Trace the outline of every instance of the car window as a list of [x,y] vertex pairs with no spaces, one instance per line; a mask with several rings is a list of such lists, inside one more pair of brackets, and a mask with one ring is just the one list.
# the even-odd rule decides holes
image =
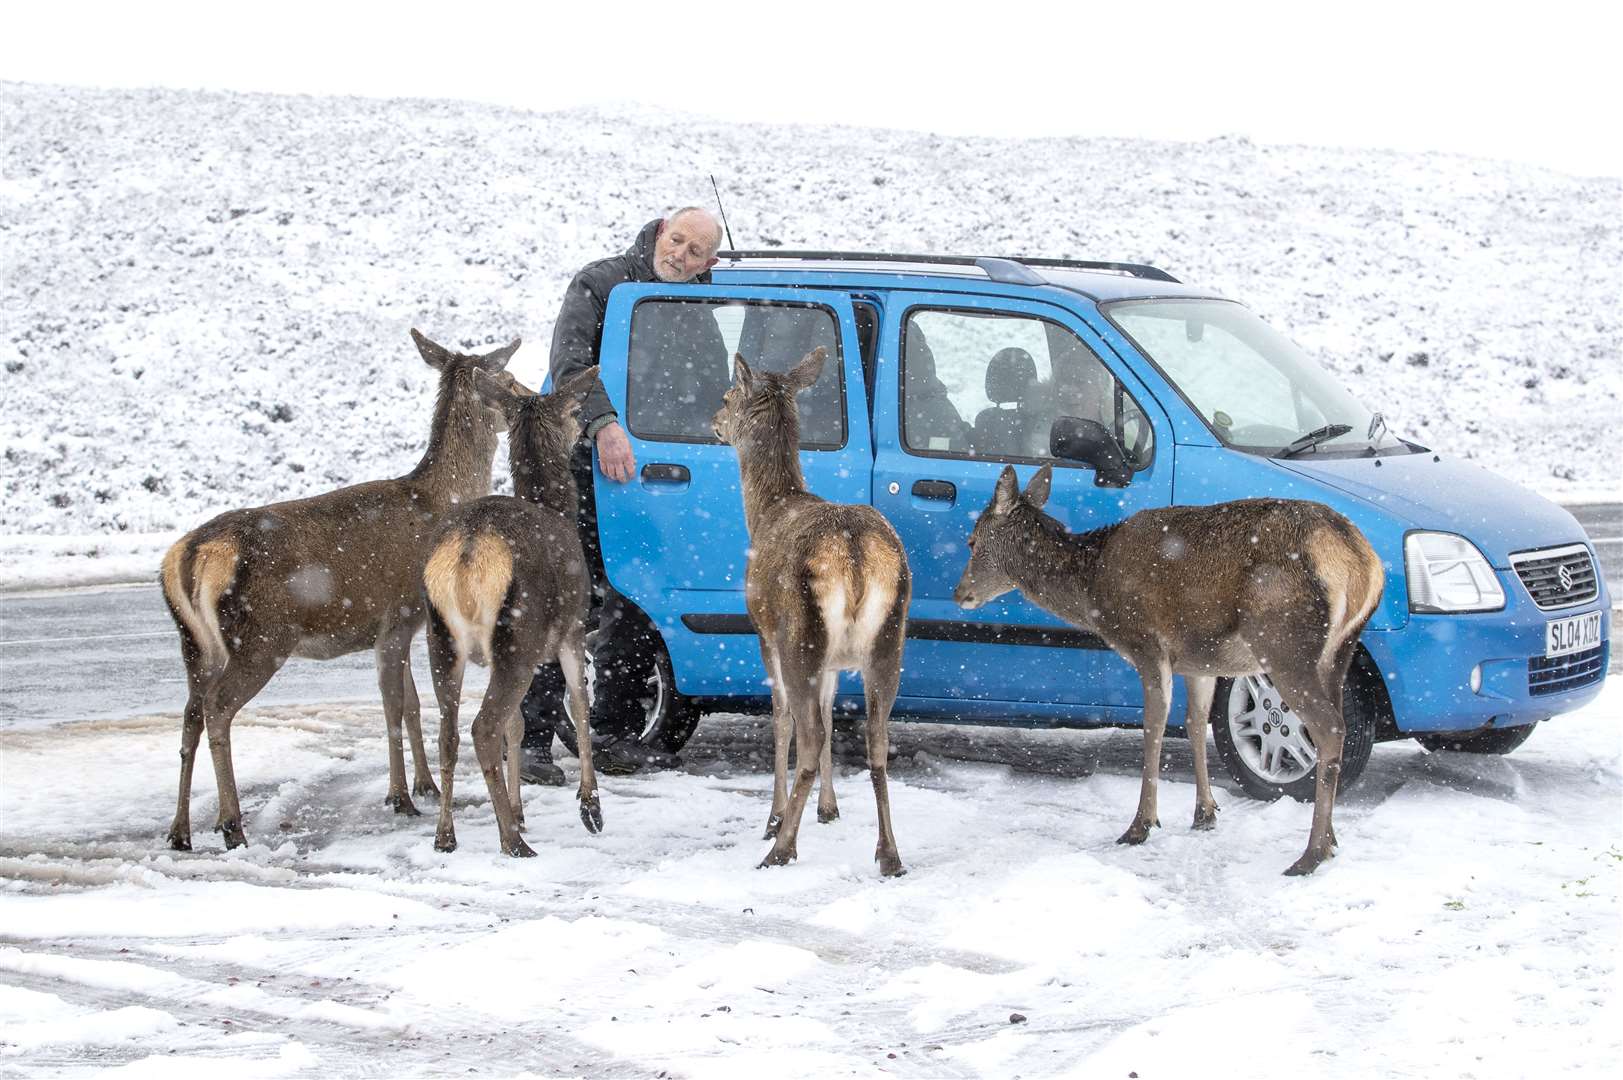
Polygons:
[[835,316],[829,309],[810,305],[714,300],[653,300],[639,302],[633,312],[628,359],[628,427],[642,439],[716,442],[710,422],[732,379],[732,355],[739,352],[752,366],[782,373],[819,345],[829,349],[829,358],[817,383],[799,396],[802,448],[826,449],[844,446],[846,433],[842,367]]
[[915,452],[998,459],[1049,459],[1050,433],[1061,415],[1093,420],[1112,431],[1135,467],[1149,463],[1154,439],[1146,416],[1089,346],[1067,328],[1046,320],[1011,314],[923,309],[911,312],[905,324],[902,354],[902,421],[904,445]]

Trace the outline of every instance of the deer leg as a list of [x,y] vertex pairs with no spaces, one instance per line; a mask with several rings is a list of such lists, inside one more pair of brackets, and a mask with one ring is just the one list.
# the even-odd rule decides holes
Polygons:
[[771,687],[774,767],[774,781],[772,802],[764,839],[775,839],[780,831],[787,807],[787,777],[791,722],[791,717],[780,666],[772,649],[763,636],[759,643]]
[[839,819],[839,814],[833,782],[832,755],[833,731],[832,703],[837,686],[838,671],[823,672],[819,693],[819,720],[823,728],[823,740],[819,763],[818,822],[829,823]]
[[205,696],[202,712],[217,780],[219,807],[216,829],[224,834],[227,849],[247,844],[241,820],[241,810],[231,753],[230,726],[237,712],[259,692],[284,662],[284,657],[262,653],[255,654],[239,653],[232,656]]
[[587,705],[584,648],[581,633],[577,627],[565,640],[559,650],[559,660],[575,721],[577,744],[579,748],[580,778],[577,795],[581,820],[589,833],[597,834],[603,829],[603,818],[593,762]]
[[438,744],[442,791],[434,847],[441,852],[453,852],[457,846],[453,817],[454,772],[458,754],[459,734],[459,701],[464,672],[464,661],[457,653],[449,632],[435,614],[431,615],[427,635],[427,642],[433,685],[440,712]]
[[814,670],[785,671],[789,681],[784,689],[796,739],[796,776],[783,822],[773,845],[759,867],[784,865],[797,858],[797,835],[802,815],[812,787],[816,780],[823,739],[823,728],[819,712],[818,680],[821,672]]
[[400,671],[400,659],[397,647],[389,636],[379,638],[375,655],[378,680],[385,714],[389,764],[389,788],[384,802],[398,814],[416,816],[420,814],[407,791],[402,742],[402,721],[404,706],[404,694]]
[[1144,694],[1143,733],[1143,768],[1139,803],[1133,822],[1117,842],[1121,844],[1135,845],[1143,843],[1147,839],[1150,828],[1159,826],[1157,803],[1157,789],[1161,750],[1168,716],[1170,671],[1164,660],[1158,658],[1138,664]]
[[501,742],[508,719],[516,713],[528,685],[533,665],[519,667],[505,663],[494,669],[483,703],[472,725],[472,736],[477,757],[486,781],[497,822],[502,852],[514,857],[531,857],[536,854],[521,837],[511,797],[504,779]]
[[1196,804],[1192,828],[1205,830],[1215,828],[1218,808],[1211,794],[1207,755],[1207,730],[1216,684],[1215,677],[1185,675],[1185,685],[1188,702],[1186,731],[1193,750],[1196,790]]
[[882,875],[888,877],[900,876],[906,872],[900,860],[892,830],[888,786],[888,720],[899,685],[900,651],[884,665],[872,664],[863,672],[866,707],[865,727],[869,768],[878,812],[878,838],[875,855]]
[[204,727],[203,704],[204,693],[194,682],[185,707],[180,752],[181,763],[177,809],[168,837],[171,848],[178,851],[191,851],[190,813],[189,808],[192,780],[196,751]]
[[422,732],[419,697],[411,669],[409,656],[410,640],[408,636],[403,648],[403,657],[400,668],[404,725],[412,751],[414,767],[413,795],[437,799],[440,793],[434,782],[426,755],[424,737]]
[[1288,875],[1297,876],[1312,873],[1320,864],[1334,855],[1335,842],[1332,815],[1341,769],[1345,728],[1338,685],[1335,692],[1327,692],[1316,685],[1316,679],[1308,677],[1299,680],[1286,677],[1276,668],[1271,675],[1275,684],[1287,698],[1307,728],[1317,754],[1314,810],[1308,843],[1303,855],[1284,872]]

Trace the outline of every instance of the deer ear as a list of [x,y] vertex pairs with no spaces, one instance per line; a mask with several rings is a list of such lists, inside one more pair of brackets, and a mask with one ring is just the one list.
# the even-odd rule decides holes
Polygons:
[[493,373],[503,370],[522,343],[522,338],[515,338],[512,342],[479,358],[479,365],[487,371]]
[[528,395],[517,392],[510,377],[494,375],[477,366],[470,369],[475,392],[487,404],[500,409],[510,425],[516,420]]
[[581,404],[588,393],[593,389],[600,372],[600,366],[594,365],[568,377],[554,386],[553,394],[574,397],[576,405]]
[[1025,500],[1035,508],[1040,509],[1047,503],[1051,491],[1052,471],[1052,464],[1044,464],[1033,477],[1026,489],[1024,495]]
[[754,375],[751,369],[740,353],[734,353],[734,381],[742,388],[746,389],[753,383]]
[[444,370],[455,358],[454,354],[424,336],[417,329],[411,328],[410,334],[424,360],[431,366],[439,370]]
[[787,383],[793,392],[797,393],[813,386],[820,376],[827,358],[828,350],[822,346],[818,346],[806,355],[788,374]]
[[1000,515],[1008,513],[1012,509],[1019,497],[1018,479],[1013,466],[1005,466],[997,481],[990,510],[994,514]]

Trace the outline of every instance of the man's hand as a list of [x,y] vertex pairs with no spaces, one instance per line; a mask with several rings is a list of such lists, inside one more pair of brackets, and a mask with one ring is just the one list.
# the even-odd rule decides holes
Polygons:
[[599,468],[604,475],[615,482],[623,483],[631,479],[635,471],[635,458],[626,433],[618,422],[611,422],[599,430],[595,437]]

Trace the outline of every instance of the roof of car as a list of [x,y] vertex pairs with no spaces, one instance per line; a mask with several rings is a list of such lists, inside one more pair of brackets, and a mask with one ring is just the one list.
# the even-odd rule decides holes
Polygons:
[[1101,302],[1130,298],[1157,297],[1218,297],[1214,292],[1183,284],[1170,274],[1149,264],[1055,259],[1021,256],[987,256],[788,250],[740,251],[722,250],[714,272],[729,277],[731,272],[812,274],[844,277],[903,276],[934,276],[1021,286],[1057,286]]

